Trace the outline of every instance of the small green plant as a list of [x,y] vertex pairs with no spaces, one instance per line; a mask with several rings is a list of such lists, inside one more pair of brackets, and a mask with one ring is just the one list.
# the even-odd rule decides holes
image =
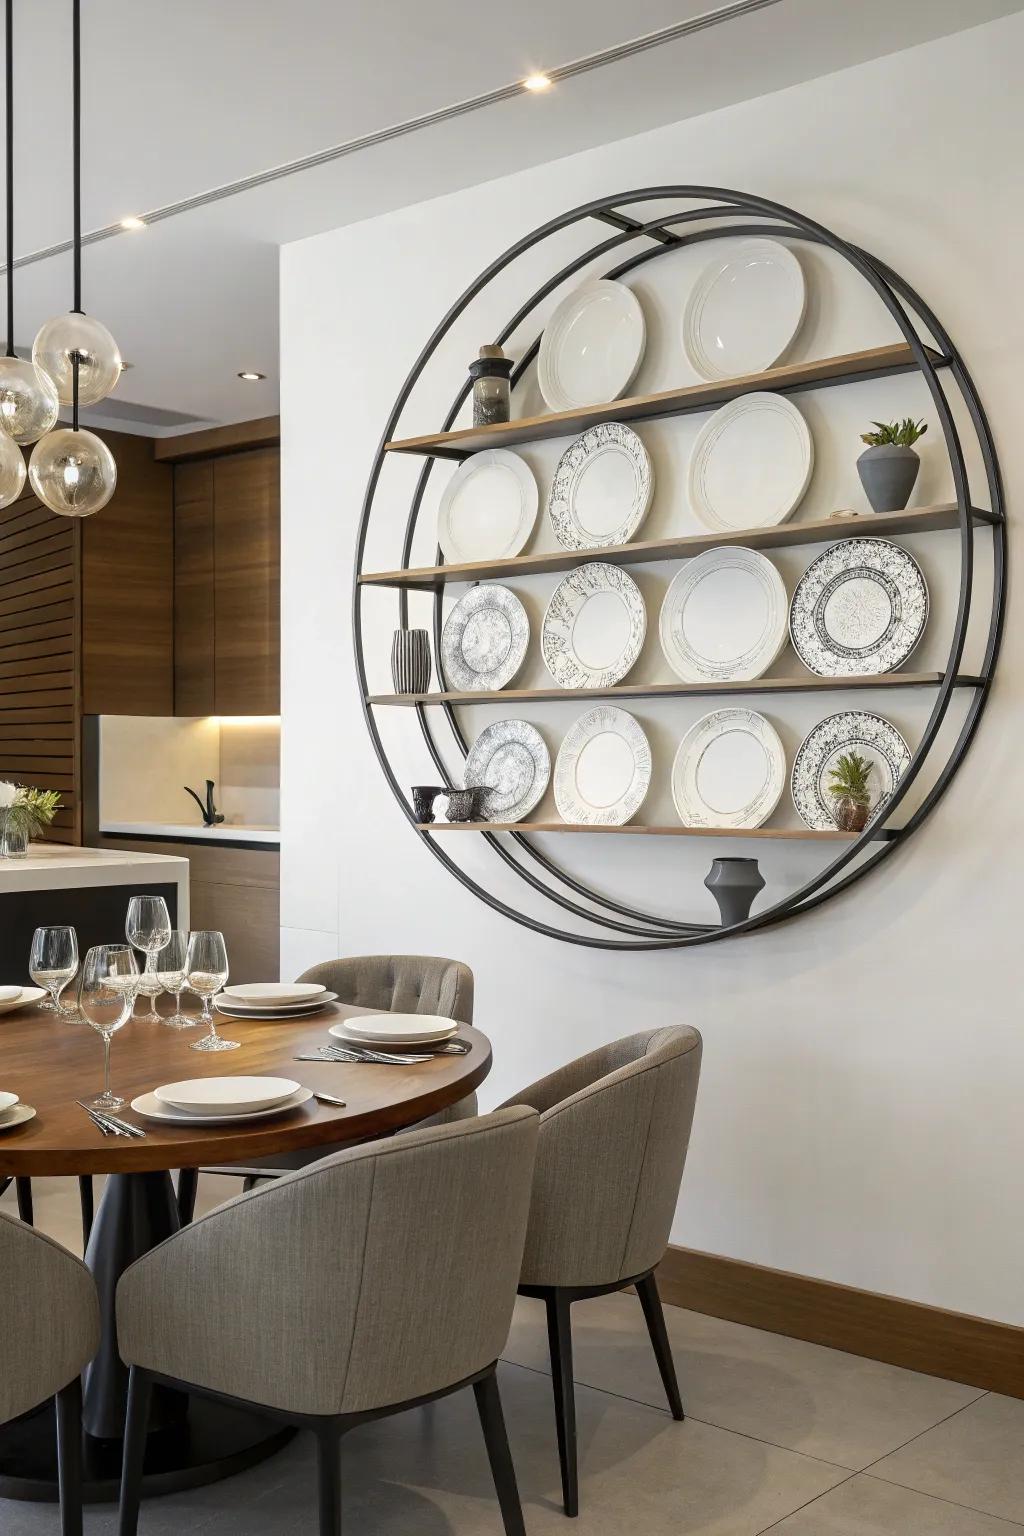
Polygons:
[[874,764],[856,752],[840,754],[835,766],[828,771],[832,781],[828,787],[830,792],[838,799],[847,799],[858,805],[865,806],[870,804],[871,794],[870,780]]
[[52,821],[61,804],[60,794],[55,791],[15,785],[4,781],[0,786],[0,819],[12,827],[23,831],[29,839],[38,838]]
[[875,430],[861,435],[862,441],[871,447],[887,445],[910,447],[927,432],[927,424],[923,421],[915,421],[909,417],[899,421],[887,423],[875,421],[871,423]]

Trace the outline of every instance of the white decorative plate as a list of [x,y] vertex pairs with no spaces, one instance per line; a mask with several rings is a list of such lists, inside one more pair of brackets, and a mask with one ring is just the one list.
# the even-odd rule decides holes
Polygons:
[[345,1041],[361,1041],[368,1044],[380,1043],[392,1045],[424,1043],[436,1043],[453,1037],[459,1030],[457,1022],[440,1015],[403,1014],[395,1012],[378,1017],[355,1017],[340,1021],[330,1027],[329,1033],[335,1038]]
[[293,1096],[302,1086],[294,1080],[276,1077],[229,1076],[183,1080],[164,1085],[154,1090],[154,1095],[163,1105],[191,1113],[233,1115],[276,1107]]
[[225,986],[219,995],[224,1000],[232,1003],[259,1006],[306,1003],[321,999],[328,989],[322,984],[295,982],[258,982],[246,984],[236,984]]
[[686,563],[672,580],[662,604],[659,629],[662,648],[670,667],[684,683],[757,679],[773,664],[788,638],[788,604],[784,582],[772,562],[756,551],[738,547],[710,550]]
[[633,716],[617,707],[601,704],[580,717],[568,731],[556,758],[554,785],[556,803],[562,819],[569,824],[623,825],[631,820],[642,804],[649,786],[652,768],[652,754],[646,734]]
[[804,277],[798,258],[783,245],[765,238],[739,241],[704,267],[687,301],[683,319],[683,346],[693,367],[703,379],[714,381],[765,371],[777,361],[792,342],[803,321],[806,295]]
[[171,1123],[181,1125],[233,1124],[278,1116],[308,1103],[313,1097],[313,1091],[307,1088],[301,1088],[287,1100],[271,1108],[226,1115],[214,1113],[206,1114],[192,1113],[165,1105],[152,1092],[143,1094],[131,1101],[131,1108],[145,1119],[159,1123]]
[[872,819],[889,797],[911,761],[910,749],[899,731],[888,721],[874,714],[860,711],[843,711],[826,718],[812,729],[797,751],[791,775],[791,790],[795,808],[807,826],[816,830],[835,829],[829,771],[835,765],[840,754],[855,751],[873,763]]
[[562,579],[550,598],[542,624],[541,645],[544,662],[555,683],[564,688],[608,687],[620,681],[631,669],[640,654],[646,633],[646,610],[638,585],[622,569],[600,561],[578,567]]
[[614,400],[625,391],[636,372],[644,352],[647,331],[641,305],[632,290],[617,281],[597,279],[584,283],[557,306],[542,335],[538,363],[538,382],[545,401],[553,411],[564,411]]
[[856,538],[833,543],[810,564],[794,591],[790,612],[790,632],[795,651],[810,671],[823,676],[871,675],[892,672],[908,659],[924,632],[929,612],[929,593],[921,567],[907,550],[885,539]]
[[35,1108],[22,1103],[18,1103],[0,1114],[0,1133],[10,1130],[35,1118],[37,1112]]
[[715,532],[729,532],[778,524],[790,516],[806,493],[813,467],[813,440],[804,417],[786,397],[768,392],[758,392],[729,401],[706,422],[695,442],[688,465],[688,494],[691,507],[704,526]]
[[672,795],[683,825],[728,827],[739,829],[757,828],[770,816],[777,805],[785,783],[786,769],[785,752],[776,730],[763,715],[739,707],[713,711],[694,724],[681,741],[672,769]]
[[438,542],[448,563],[461,563],[513,557],[521,552],[531,536],[539,505],[539,492],[531,470],[521,458],[505,450],[489,450],[467,457],[449,481],[441,497],[438,519]]
[[511,589],[498,585],[480,584],[467,591],[452,608],[444,625],[441,642],[441,663],[448,686],[461,691],[481,690],[490,691],[504,688],[517,673],[526,655],[530,637],[529,619],[521,601]]
[[543,739],[533,725],[524,720],[504,719],[493,723],[484,730],[474,743],[467,757],[465,777],[466,788],[484,784],[490,790],[481,809],[486,820],[501,822],[522,820],[539,802],[548,786],[551,769],[549,753]]
[[598,548],[626,544],[639,527],[651,506],[654,483],[651,461],[642,440],[628,426],[618,423],[602,423],[590,429],[572,442],[556,466],[548,501],[548,514],[557,540],[567,549]]

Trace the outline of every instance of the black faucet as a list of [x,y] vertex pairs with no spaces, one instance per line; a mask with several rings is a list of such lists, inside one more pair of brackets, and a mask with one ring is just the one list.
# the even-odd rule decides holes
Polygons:
[[196,802],[202,814],[204,826],[210,827],[224,822],[224,815],[216,810],[213,797],[214,781],[207,779],[206,784],[206,801],[205,806],[196,791],[187,786],[182,786],[185,790]]

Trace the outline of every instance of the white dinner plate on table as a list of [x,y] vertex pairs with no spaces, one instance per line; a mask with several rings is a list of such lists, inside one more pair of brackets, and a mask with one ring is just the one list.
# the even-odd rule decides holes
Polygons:
[[14,1128],[34,1118],[37,1112],[33,1107],[20,1103],[16,1103],[0,1114],[0,1133]]
[[802,269],[796,256],[784,246],[767,238],[737,241],[724,255],[717,256],[703,269],[689,297],[683,317],[683,345],[690,362],[702,379],[716,381],[761,372],[771,367],[788,348],[803,321],[806,293]]
[[22,986],[0,986],[0,1005],[5,1004],[12,1004],[17,1002],[21,998],[23,990]]
[[155,1089],[153,1094],[163,1105],[192,1113],[232,1115],[275,1107],[292,1097],[302,1086],[296,1081],[279,1077],[235,1076],[231,1077],[212,1077],[178,1081]]
[[441,1043],[457,1034],[459,1026],[457,1022],[443,1016],[391,1013],[382,1017],[361,1017],[340,1021],[330,1026],[329,1033],[338,1040],[368,1044],[408,1045]]
[[14,1092],[0,1092],[0,1114],[2,1114],[10,1109],[19,1102],[19,1095]]
[[263,982],[225,986],[220,995],[231,1003],[254,1006],[265,1006],[311,1002],[323,995],[328,989],[322,984],[297,982],[287,983]]
[[132,1100],[131,1107],[137,1114],[150,1121],[186,1125],[232,1124],[279,1116],[307,1103],[313,1098],[313,1091],[307,1088],[300,1088],[297,1092],[283,1102],[266,1109],[233,1114],[213,1113],[203,1114],[184,1111],[161,1103],[154,1093],[146,1093]]
[[520,553],[531,536],[539,505],[538,487],[529,466],[515,454],[498,449],[475,453],[465,460],[446,485],[439,507],[437,538],[446,562],[463,563],[514,557]]
[[324,992],[311,1001],[292,1003],[251,1005],[234,1002],[226,998],[224,993],[218,994],[214,1001],[215,1006],[219,1012],[235,1018],[265,1019],[306,1017],[320,1011],[328,1004],[337,1000],[337,994],[332,992]]
[[593,279],[581,285],[557,306],[542,335],[538,361],[538,382],[545,401],[553,411],[565,411],[612,401],[624,393],[635,374],[645,350],[646,334],[644,314],[636,295],[622,283],[606,279]]
[[26,987],[24,988],[3,988],[4,992],[11,991],[19,994],[10,1000],[0,997],[0,1013],[9,1012],[21,1007],[29,1006],[42,1000],[48,995],[46,989],[37,987]]

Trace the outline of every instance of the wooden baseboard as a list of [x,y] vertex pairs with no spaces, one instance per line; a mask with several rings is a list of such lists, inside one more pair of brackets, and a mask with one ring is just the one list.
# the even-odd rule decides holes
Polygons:
[[1015,1397],[1024,1397],[1024,1328],[685,1248],[671,1246],[658,1271],[659,1292],[666,1303]]

